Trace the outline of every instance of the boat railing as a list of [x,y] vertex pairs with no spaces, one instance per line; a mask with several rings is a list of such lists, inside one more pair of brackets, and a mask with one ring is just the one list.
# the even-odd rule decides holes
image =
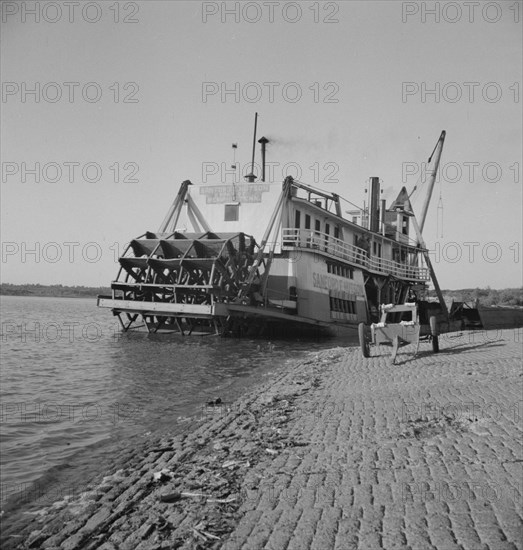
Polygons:
[[360,265],[368,270],[393,275],[399,278],[411,279],[425,281],[430,280],[429,269],[422,267],[411,266],[375,256],[370,256],[366,250],[343,241],[328,234],[308,229],[282,228],[282,241],[283,249],[303,248],[316,250],[341,259],[353,264]]

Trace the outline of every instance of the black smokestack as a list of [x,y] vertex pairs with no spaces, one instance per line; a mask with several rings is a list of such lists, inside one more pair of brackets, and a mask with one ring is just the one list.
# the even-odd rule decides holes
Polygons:
[[266,167],[266,145],[269,141],[266,137],[261,137],[258,141],[261,145],[261,150],[262,170],[261,181],[265,183]]
[[369,229],[375,232],[379,232],[379,210],[380,188],[379,177],[372,177],[371,180],[370,199],[369,212],[370,220],[370,224]]

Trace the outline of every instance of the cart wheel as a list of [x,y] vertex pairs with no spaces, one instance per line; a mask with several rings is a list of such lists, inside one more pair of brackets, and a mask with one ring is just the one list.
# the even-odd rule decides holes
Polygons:
[[438,353],[439,351],[439,341],[438,332],[437,321],[435,316],[431,316],[429,320],[430,327],[432,339],[432,348],[434,353]]
[[432,336],[432,348],[434,353],[438,353],[439,351],[439,338],[436,334],[436,336]]
[[358,331],[359,341],[363,357],[366,358],[370,357],[370,352],[369,343],[366,337],[366,328],[364,323],[360,323],[358,326]]

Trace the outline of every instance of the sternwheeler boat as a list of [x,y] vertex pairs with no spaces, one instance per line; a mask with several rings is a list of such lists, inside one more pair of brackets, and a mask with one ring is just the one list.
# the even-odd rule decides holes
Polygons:
[[[254,171],[255,122],[252,171],[243,183],[209,185],[187,180],[183,182],[173,203],[158,230],[145,232],[132,240],[119,260],[119,271],[111,286],[111,296],[98,296],[98,306],[112,309],[124,331],[145,326],[150,332],[167,331],[183,334],[266,335],[272,330],[281,335],[292,330],[335,333],[342,329],[357,329],[359,324],[378,321],[380,303],[422,302],[430,281],[440,290],[421,234],[430,196],[428,192],[419,224],[413,211],[405,186],[390,205],[380,198],[380,178],[370,177],[368,191],[368,207],[346,210],[340,196],[288,177],[283,181],[266,181],[265,163],[266,138],[261,138],[261,178],[257,183]],[[442,297],[439,304],[420,307],[420,316],[437,315],[443,332],[449,317]],[[445,139],[443,131],[433,152],[433,185]]]

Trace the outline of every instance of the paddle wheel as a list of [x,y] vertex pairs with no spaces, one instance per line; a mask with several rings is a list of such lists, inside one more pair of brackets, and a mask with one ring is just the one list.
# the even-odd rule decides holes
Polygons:
[[131,241],[123,255],[119,260],[120,266],[116,281],[112,283],[113,299],[122,300],[122,305],[132,303],[132,311],[127,307],[114,311],[120,320],[124,330],[129,329],[140,316],[150,332],[165,331],[177,331],[183,334],[195,332],[208,332],[223,333],[232,329],[224,304],[235,303],[254,305],[263,300],[258,292],[260,279],[258,270],[264,263],[255,263],[259,248],[254,238],[243,233],[226,233],[218,234],[208,231],[202,234],[176,232],[170,233],[147,233]]
[[[98,306],[110,308],[118,318],[124,331],[145,326],[151,332],[178,332],[182,334],[259,335],[266,327],[267,319],[277,315],[285,317],[282,304],[274,306],[267,291],[267,280],[277,240],[269,241],[274,228],[279,229],[284,199],[290,195],[291,180],[285,182],[268,226],[259,246],[254,237],[241,232],[213,232],[189,191],[191,181],[185,180],[158,231],[154,233],[148,232],[132,240],[119,260],[120,267],[116,280],[111,283],[112,296],[98,296]],[[195,232],[179,231],[178,223],[183,209]],[[137,324],[140,318],[144,324]]]

